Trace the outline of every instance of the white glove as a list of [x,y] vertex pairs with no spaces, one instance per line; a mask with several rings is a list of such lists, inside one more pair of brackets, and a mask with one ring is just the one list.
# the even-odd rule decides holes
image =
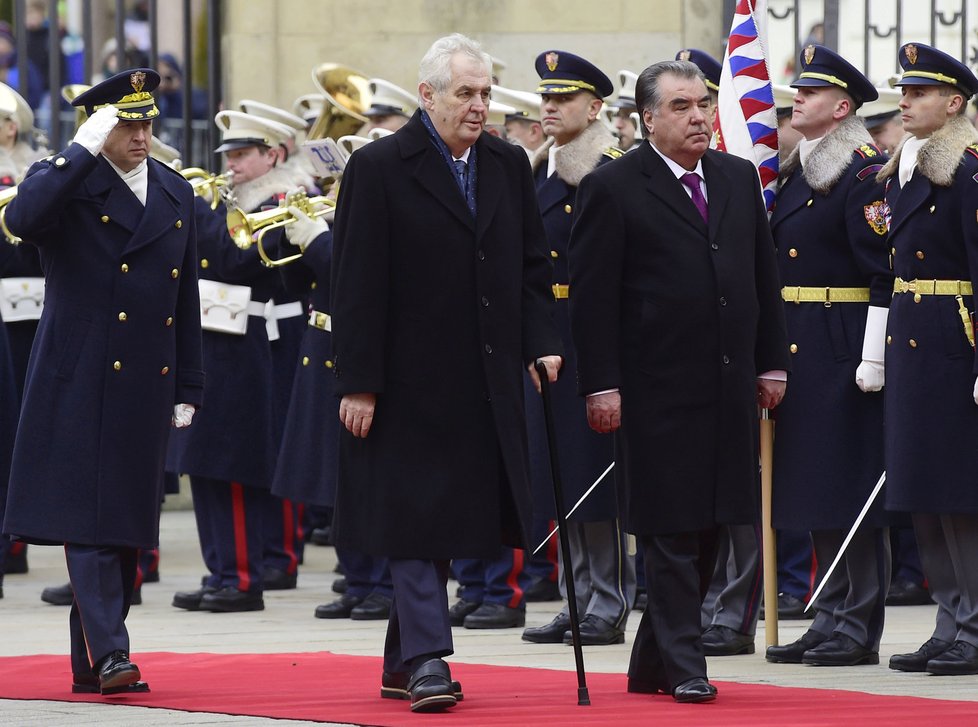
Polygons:
[[976,404],[978,404],[978,379],[976,379],[976,382],[973,391],[973,396]]
[[110,105],[99,109],[80,126],[74,137],[73,141],[87,149],[93,156],[97,156],[101,151],[108,136],[118,122],[118,109]]
[[296,220],[286,227],[286,234],[289,241],[298,247],[304,252],[309,245],[320,235],[328,231],[329,227],[325,221],[317,217],[310,217],[298,207],[290,206],[289,210]]
[[871,305],[868,309],[862,351],[862,361],[856,371],[855,382],[862,392],[872,392],[879,391],[884,385],[885,338],[888,309]]
[[173,426],[177,428],[183,428],[190,425],[196,410],[195,406],[188,404],[181,403],[174,406],[174,411],[172,419]]

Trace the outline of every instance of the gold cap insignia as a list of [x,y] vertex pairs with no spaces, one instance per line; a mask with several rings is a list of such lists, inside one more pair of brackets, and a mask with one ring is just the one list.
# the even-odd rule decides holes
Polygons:
[[905,45],[905,53],[908,60],[911,65],[913,65],[917,62],[918,54],[917,48],[913,43]]
[[545,62],[548,69],[551,72],[555,71],[558,65],[559,55],[555,52],[548,52],[545,57]]
[[682,50],[679,54],[679,60],[684,61],[690,61],[691,54],[689,50]]
[[815,53],[815,45],[808,45],[804,51],[804,59],[806,66],[812,63]]
[[141,92],[144,86],[146,75],[144,72],[138,71],[130,74],[130,82],[133,89],[136,93]]

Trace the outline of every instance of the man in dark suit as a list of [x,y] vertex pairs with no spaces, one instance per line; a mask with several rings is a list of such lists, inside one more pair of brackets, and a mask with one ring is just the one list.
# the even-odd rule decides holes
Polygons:
[[413,711],[440,710],[455,704],[457,688],[442,657],[453,653],[446,587],[448,558],[494,558],[502,545],[526,547],[530,509],[528,458],[522,399],[523,369],[543,357],[551,380],[556,380],[561,344],[552,321],[551,269],[527,158],[522,149],[484,133],[490,90],[490,58],[472,41],[458,34],[437,40],[421,62],[419,93],[423,106],[403,128],[354,152],[346,168],[335,219],[332,279],[333,352],[342,423],[335,519],[337,545],[388,558],[395,592],[385,649],[383,689],[411,699]]
[[616,474],[626,531],[638,535],[644,552],[649,604],[639,625],[629,668],[629,692],[670,693],[680,703],[714,700],[717,691],[707,680],[700,626],[700,605],[715,565],[718,525],[753,521],[758,487],[757,407],[774,407],[784,394],[788,353],[774,248],[755,170],[745,160],[708,150],[710,131],[707,121],[710,100],[700,69],[687,61],[663,61],[644,70],[637,81],[636,99],[648,139],[638,149],[584,177],[578,192],[578,216],[570,242],[571,325],[578,358],[579,393],[587,397],[587,418],[596,431],[616,432]]
[[73,691],[110,693],[148,690],[137,667],[129,661],[129,639],[124,622],[133,594],[138,549],[157,547],[166,445],[171,424],[187,426],[202,398],[201,346],[192,188],[178,173],[148,157],[152,120],[158,113],[151,92],[161,81],[153,69],[136,69],[114,76],[74,99],[90,116],[66,150],[33,166],[5,215],[9,230],[40,249],[47,293],[27,373],[22,412],[15,445],[4,531],[30,542],[64,545],[74,598],[70,616]]

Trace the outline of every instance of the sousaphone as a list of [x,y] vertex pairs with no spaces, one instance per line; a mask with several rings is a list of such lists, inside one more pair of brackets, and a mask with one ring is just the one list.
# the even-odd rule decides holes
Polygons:
[[325,98],[325,102],[316,120],[306,136],[311,140],[330,138],[336,140],[343,136],[354,134],[368,119],[363,113],[370,108],[371,100],[368,77],[360,72],[337,63],[323,63],[312,70],[313,81]]

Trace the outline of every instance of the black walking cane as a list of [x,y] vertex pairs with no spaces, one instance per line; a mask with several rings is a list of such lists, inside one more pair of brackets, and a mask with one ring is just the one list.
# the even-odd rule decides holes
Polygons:
[[[589,706],[590,702],[585,674],[574,583],[569,544],[566,537],[558,536],[564,567],[564,575],[567,594],[570,625],[578,679],[578,706]],[[566,533],[566,518],[564,512],[562,486],[557,451],[557,445],[554,427],[547,368],[543,361],[537,360],[534,365],[540,381],[549,450],[555,501],[556,518],[560,532]]]

